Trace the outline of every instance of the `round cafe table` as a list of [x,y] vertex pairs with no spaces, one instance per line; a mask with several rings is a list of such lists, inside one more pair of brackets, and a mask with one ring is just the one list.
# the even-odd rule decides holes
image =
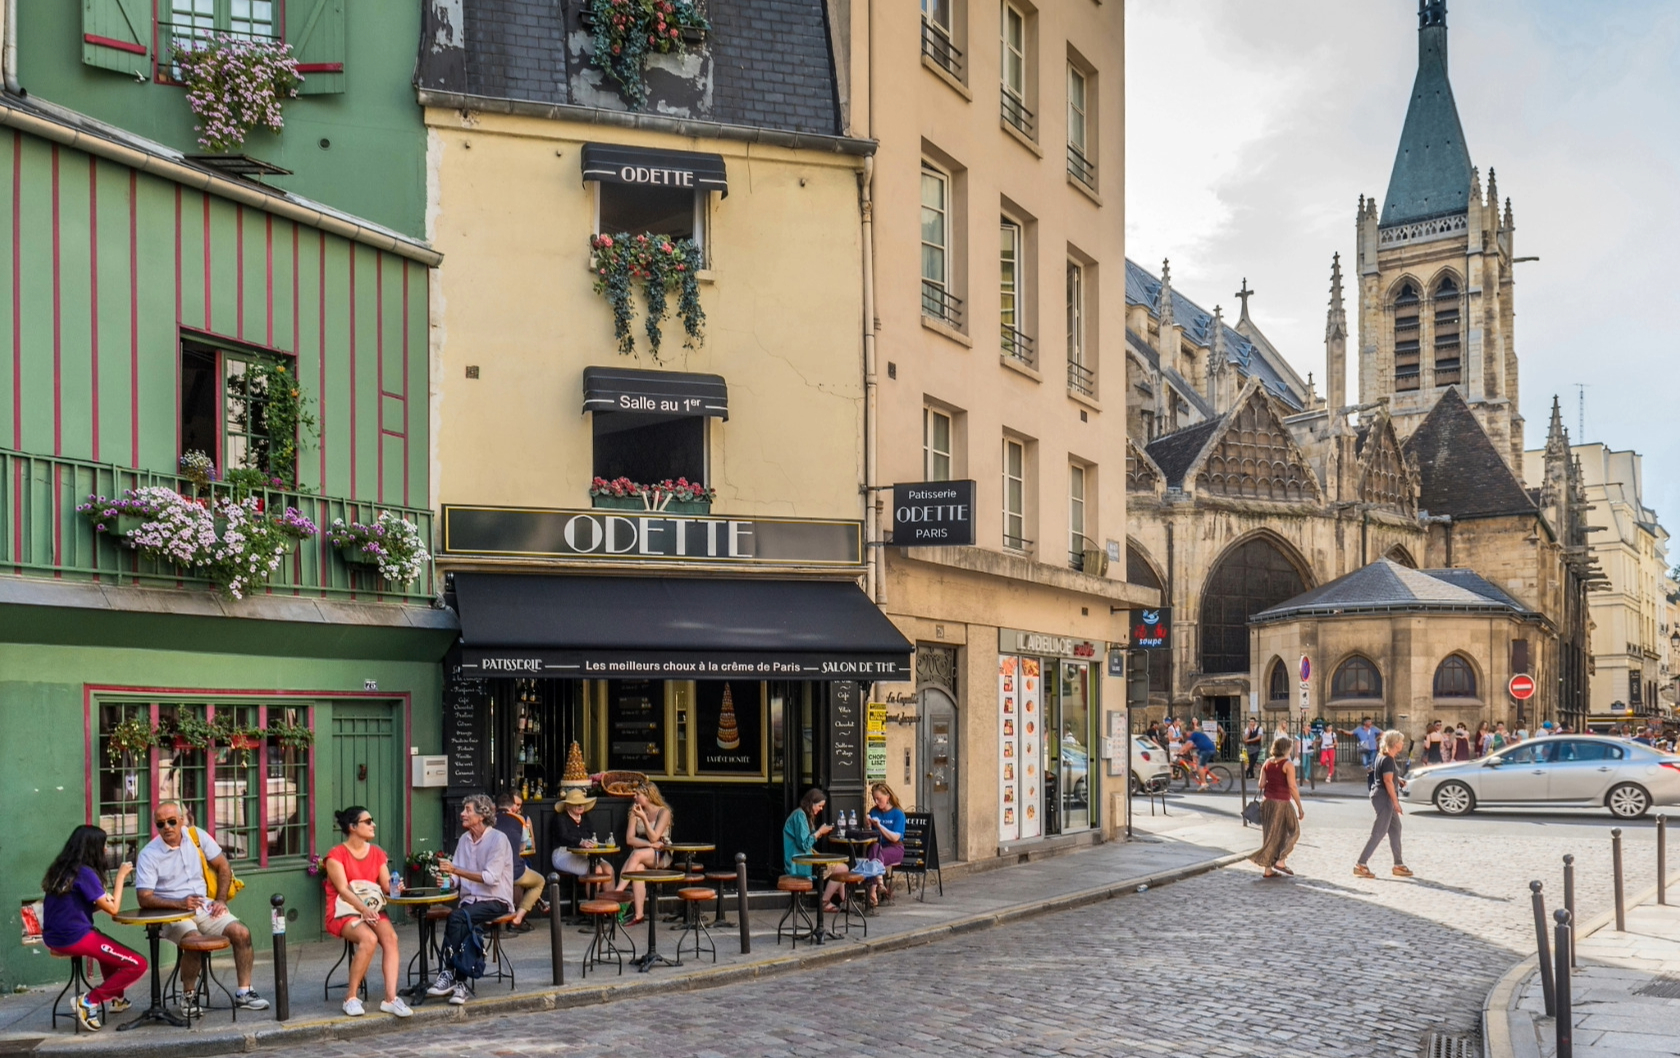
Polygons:
[[423,1004],[427,998],[426,991],[431,982],[430,953],[436,946],[436,922],[425,913],[432,907],[456,901],[459,897],[459,889],[416,888],[403,890],[403,894],[387,898],[387,907],[408,907],[417,919],[419,938],[419,977],[418,982],[398,993],[408,998],[417,1006]]
[[[676,965],[657,952],[657,931],[656,927],[659,897],[657,890],[650,889],[648,893],[649,905],[643,910],[648,923],[647,951],[634,962],[641,972],[647,972],[655,964]],[[649,886],[677,884],[686,880],[687,876],[684,872],[665,869],[626,871],[620,878],[633,882],[639,881]]]
[[[822,893],[824,886],[825,871],[814,871],[813,876],[814,885],[812,891],[816,901],[816,928],[811,938],[814,943],[821,944],[825,938],[840,939],[840,935],[826,928],[823,907]],[[815,867],[827,867],[833,865],[848,864],[848,857],[844,855],[819,853],[792,856],[792,862],[799,865]]]
[[139,909],[113,915],[113,921],[124,925],[144,927],[148,937],[150,960],[151,1005],[136,1018],[119,1026],[117,1031],[124,1031],[142,1024],[161,1022],[176,1027],[188,1027],[188,1021],[164,1007],[162,1000],[162,984],[159,963],[162,926],[193,919],[196,913],[192,911],[157,909]]
[[879,839],[876,835],[863,834],[860,832],[849,837],[838,837],[831,834],[827,840],[834,844],[847,846],[849,850],[849,862],[851,866],[855,867],[860,856],[868,851],[870,847],[878,843]]

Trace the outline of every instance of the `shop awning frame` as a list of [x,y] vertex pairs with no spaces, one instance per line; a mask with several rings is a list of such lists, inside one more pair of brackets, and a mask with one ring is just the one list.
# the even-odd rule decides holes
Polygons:
[[589,366],[583,370],[583,412],[622,412],[671,416],[710,416],[728,420],[728,386],[722,376],[710,374]]
[[582,172],[584,180],[643,186],[662,186],[705,191],[717,191],[728,197],[727,167],[721,154],[630,147],[612,144],[588,143],[582,149]]
[[717,679],[745,677],[800,680],[903,681],[913,678],[912,645],[852,581],[495,574],[460,571],[453,575],[455,600],[462,624],[457,660],[465,677],[652,678]]

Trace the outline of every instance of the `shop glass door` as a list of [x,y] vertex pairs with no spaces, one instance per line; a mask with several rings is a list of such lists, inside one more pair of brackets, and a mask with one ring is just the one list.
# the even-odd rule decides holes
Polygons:
[[[1094,779],[1090,771],[1091,719],[1091,672],[1089,663],[1064,661],[1059,663],[1056,727],[1046,732],[1046,756],[1055,755],[1058,761],[1057,782],[1060,800],[1059,815],[1062,832],[1087,830],[1092,824],[1090,801]],[[1060,735],[1053,738],[1052,730]]]

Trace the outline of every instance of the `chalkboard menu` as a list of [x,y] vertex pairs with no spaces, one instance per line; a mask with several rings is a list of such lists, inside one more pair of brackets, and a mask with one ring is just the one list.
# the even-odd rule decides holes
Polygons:
[[608,760],[610,768],[657,773],[664,773],[663,756],[665,734],[664,683],[656,680],[610,680],[608,684]]
[[930,813],[905,812],[906,823],[903,836],[904,860],[895,870],[908,876],[916,876],[921,879],[920,894],[925,899],[926,875],[931,872],[936,876],[939,894],[943,896],[942,874],[933,818]]
[[858,683],[839,681],[830,684],[830,786],[842,786],[849,782],[855,784],[862,782],[864,715]]
[[490,689],[487,680],[462,677],[460,667],[452,668],[444,689],[443,710],[444,749],[449,761],[449,789],[459,791],[479,791],[488,788]]

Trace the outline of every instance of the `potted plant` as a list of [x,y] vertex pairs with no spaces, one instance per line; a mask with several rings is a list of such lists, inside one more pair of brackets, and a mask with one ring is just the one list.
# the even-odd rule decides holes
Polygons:
[[326,535],[347,564],[376,567],[383,578],[396,584],[405,584],[417,578],[431,557],[421,539],[418,527],[390,511],[383,511],[374,523],[345,522],[342,518],[334,520]]
[[178,753],[206,749],[214,743],[217,730],[194,709],[184,709],[177,713],[169,725],[168,734],[172,748]]
[[132,767],[139,757],[158,744],[157,732],[145,716],[137,714],[122,718],[106,736],[108,752],[113,762]]
[[437,880],[437,872],[438,854],[432,850],[424,850],[407,854],[405,866],[408,877],[407,881],[411,887],[422,887],[435,884]]
[[290,721],[278,716],[271,716],[266,734],[282,748],[292,750],[307,749],[315,743],[315,732],[307,725]]
[[688,0],[586,0],[580,20],[593,34],[592,63],[617,85],[631,109],[640,109],[646,105],[648,93],[644,77],[645,58],[650,54],[684,53],[687,45],[702,40],[709,23],[696,4]]
[[650,484],[641,484],[622,477],[610,481],[598,477],[593,479],[590,489],[593,507],[607,509],[639,510],[675,514],[708,514],[715,499],[715,490],[683,478]]
[[668,235],[649,233],[622,233],[594,235],[591,240],[591,267],[596,275],[594,290],[606,298],[613,309],[615,334],[621,354],[633,354],[635,347],[631,325],[634,315],[633,284],[640,281],[647,306],[645,331],[653,355],[657,360],[662,342],[661,323],[667,314],[668,294],[678,293],[678,312],[686,334],[685,345],[692,347],[703,341],[704,312],[700,304],[698,272],[703,259],[697,244],[691,239],[675,239]]
[[230,152],[242,146],[249,133],[260,126],[279,134],[283,128],[282,103],[296,96],[303,81],[290,45],[281,41],[257,40],[217,32],[209,37],[175,45],[172,62],[186,91],[187,103],[200,123],[195,126],[201,148],[216,153]]
[[212,726],[214,731],[214,740],[227,747],[229,763],[237,767],[243,767],[249,762],[249,752],[260,747],[264,732],[258,729],[240,725],[233,713],[217,717]]

